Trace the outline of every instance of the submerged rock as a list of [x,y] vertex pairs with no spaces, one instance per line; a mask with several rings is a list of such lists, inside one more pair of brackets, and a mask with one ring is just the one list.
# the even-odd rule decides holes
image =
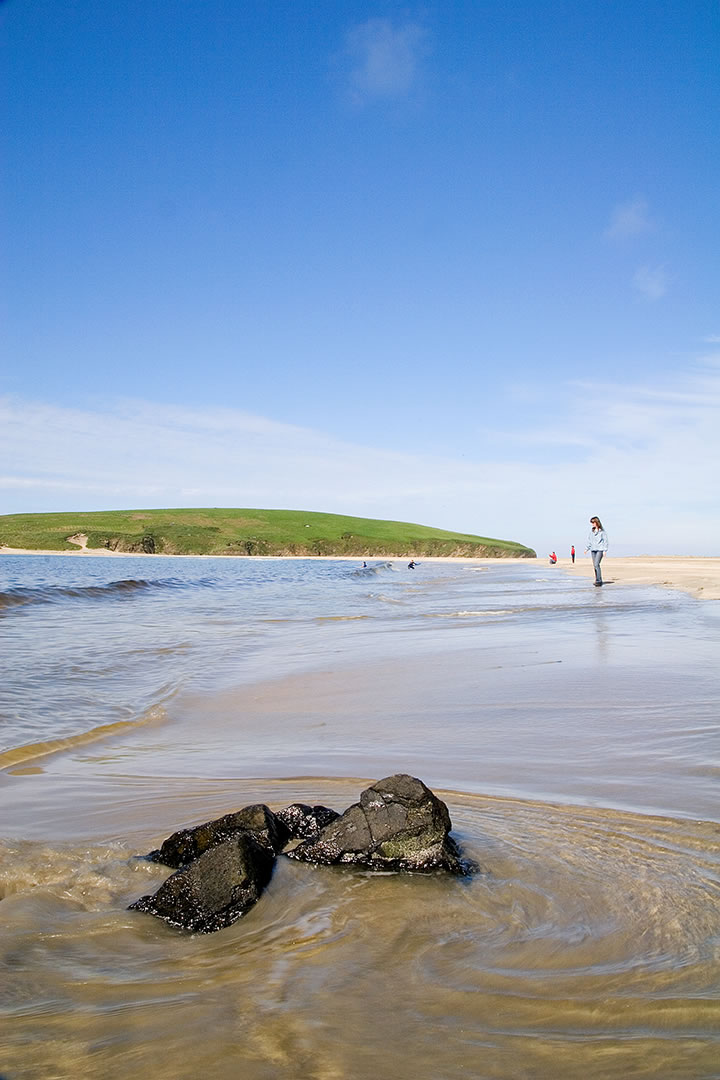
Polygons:
[[146,858],[174,868],[186,866],[219,844],[242,832],[250,833],[260,844],[277,853],[286,845],[290,834],[285,824],[265,804],[254,804],[215,820],[187,829],[180,830],[174,833],[163,842],[160,848],[149,853]]
[[443,870],[456,874],[466,874],[470,868],[461,861],[457,847],[450,837],[451,822],[447,806],[431,792],[422,781],[406,774],[397,774],[379,781],[361,794],[360,801],[350,807],[340,816],[322,829],[318,837],[304,841],[288,854],[291,858],[318,864],[352,864],[371,868],[424,872]]
[[139,910],[153,915],[176,927],[200,933],[209,933],[230,925],[243,915],[257,902],[272,874],[275,856],[268,846],[260,843],[250,833],[244,832],[216,845],[170,876],[155,894],[142,897],[129,906],[129,910]]
[[302,803],[295,803],[277,812],[276,816],[287,829],[290,839],[317,839],[322,829],[340,816],[336,811],[321,805],[310,806]]

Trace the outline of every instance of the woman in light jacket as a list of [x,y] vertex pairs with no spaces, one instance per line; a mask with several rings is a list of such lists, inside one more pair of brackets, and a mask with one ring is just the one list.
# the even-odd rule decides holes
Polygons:
[[608,549],[608,539],[600,520],[596,515],[590,519],[591,529],[585,551],[590,551],[593,563],[595,574],[595,586],[598,587],[603,585],[601,574],[600,565],[604,554]]

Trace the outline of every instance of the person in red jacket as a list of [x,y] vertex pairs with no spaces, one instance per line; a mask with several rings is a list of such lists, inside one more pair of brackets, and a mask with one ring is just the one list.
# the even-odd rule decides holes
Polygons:
[[555,552],[554,551],[549,555],[549,559],[550,565],[555,565],[557,562],[557,556]]
[[573,565],[575,561],[575,556],[576,554],[574,545],[572,545],[571,550],[571,558]]

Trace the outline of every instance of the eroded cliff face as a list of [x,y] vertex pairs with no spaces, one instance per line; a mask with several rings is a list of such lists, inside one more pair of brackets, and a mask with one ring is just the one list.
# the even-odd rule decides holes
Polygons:
[[151,554],[161,553],[172,554],[175,552],[165,551],[163,546],[158,547],[156,540],[154,536],[148,535],[140,538],[134,537],[111,537],[104,540],[100,546],[107,550],[132,554],[138,553]]
[[[431,540],[414,542],[402,547],[380,543],[354,543],[346,540],[315,540],[308,544],[292,543],[274,543],[262,539],[222,541],[215,537],[210,541],[193,546],[181,545],[172,537],[148,534],[144,536],[129,536],[91,537],[85,550],[97,548],[131,554],[162,555],[263,555],[312,557],[321,558],[325,555],[346,555],[351,558],[535,558],[535,551],[520,545],[453,543],[446,541]],[[77,538],[67,537],[71,543]]]
[[293,557],[345,556],[355,558],[430,558],[434,557],[471,558],[536,558],[536,551],[522,547],[508,548],[498,545],[450,544],[439,542],[418,543],[401,549],[380,544],[353,547],[345,542],[322,541],[309,544],[275,544],[262,540],[234,541],[226,544],[202,545],[195,549],[180,546],[168,537],[147,535],[142,537],[116,536],[102,538],[100,543],[89,542],[86,551],[94,547],[127,554],[142,553],[146,554],[227,555]]

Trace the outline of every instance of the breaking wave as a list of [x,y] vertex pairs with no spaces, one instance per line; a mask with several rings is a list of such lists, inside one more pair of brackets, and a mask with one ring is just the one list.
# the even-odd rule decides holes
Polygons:
[[[188,582],[170,578],[153,580],[139,579],[127,579],[110,582],[105,584],[78,586],[56,586],[14,587],[0,593],[0,613],[16,607],[42,603],[55,603],[67,600],[101,600],[120,597],[129,597],[142,592],[156,590],[188,588]],[[196,582],[201,586],[207,582]]]
[[381,562],[356,568],[350,571],[350,577],[366,578],[388,572],[395,572],[396,568],[392,561],[383,561]]
[[516,613],[516,609],[492,609],[490,610],[462,610],[451,612],[440,612],[426,613],[425,617],[432,618],[449,618],[472,617],[499,616],[511,615]]

